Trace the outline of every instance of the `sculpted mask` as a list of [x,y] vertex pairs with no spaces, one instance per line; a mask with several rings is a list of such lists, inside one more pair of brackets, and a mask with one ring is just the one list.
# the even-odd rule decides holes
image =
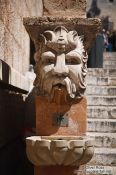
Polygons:
[[37,51],[35,55],[36,65],[36,72],[37,76],[35,82],[35,86],[37,87],[39,95],[50,96],[54,87],[61,88],[65,88],[70,98],[81,98],[83,95],[86,88],[85,79],[85,78],[87,71],[87,55],[85,52],[83,44],[82,37],[78,35],[76,31],[67,31],[66,27],[61,26],[56,28],[55,27],[54,31],[45,31],[41,36],[42,39],[40,43],[40,47]]

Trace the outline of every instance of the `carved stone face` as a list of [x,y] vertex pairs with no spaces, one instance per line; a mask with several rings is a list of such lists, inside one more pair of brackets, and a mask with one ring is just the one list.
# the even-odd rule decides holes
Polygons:
[[44,40],[41,44],[41,49],[37,52],[35,56],[36,62],[37,77],[35,83],[36,86],[39,90],[39,94],[47,95],[51,94],[54,87],[61,89],[61,88],[65,88],[68,94],[71,98],[80,98],[83,94],[85,90],[85,83],[86,69],[87,55],[85,55],[84,47],[83,45],[82,38],[78,35],[76,31],[70,31],[68,32],[66,28],[61,26],[62,27],[58,27],[53,31],[45,31],[43,35],[42,36]]

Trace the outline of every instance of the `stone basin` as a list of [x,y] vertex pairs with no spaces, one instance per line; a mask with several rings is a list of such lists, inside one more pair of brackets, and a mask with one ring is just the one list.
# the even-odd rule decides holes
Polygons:
[[88,163],[91,159],[94,153],[94,140],[90,138],[85,136],[81,137],[73,136],[34,136],[26,138],[26,151],[28,159],[36,166],[46,166],[55,165],[74,166],[79,166]]

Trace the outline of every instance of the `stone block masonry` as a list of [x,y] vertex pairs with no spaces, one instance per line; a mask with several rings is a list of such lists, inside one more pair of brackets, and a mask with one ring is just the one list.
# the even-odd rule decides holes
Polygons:
[[1,0],[0,3],[0,49],[0,58],[10,65],[18,71],[22,73],[24,73],[28,70],[29,66],[29,59],[30,41],[28,36],[24,28],[22,20],[23,20],[23,17],[32,16],[42,16],[43,11],[42,13],[43,8],[42,4],[42,0],[32,0],[34,1],[28,0],[22,0],[18,1],[12,0]]
[[42,16],[43,11],[43,7],[42,0],[11,0],[0,0],[0,175],[4,175],[8,174],[15,175],[33,175],[33,168],[27,159],[25,151],[25,144],[23,139],[25,119],[25,114],[24,109],[25,105],[24,102],[23,93],[27,93],[29,90],[29,81],[25,74],[28,71],[30,62],[30,40],[27,34],[23,25],[23,17],[32,16]]

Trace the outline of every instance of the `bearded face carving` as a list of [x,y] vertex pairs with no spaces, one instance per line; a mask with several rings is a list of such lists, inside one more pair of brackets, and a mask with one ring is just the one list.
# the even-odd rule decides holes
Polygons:
[[36,72],[37,76],[35,81],[35,85],[38,91],[38,95],[50,96],[54,87],[61,89],[62,87],[66,89],[68,96],[73,99],[82,97],[86,88],[85,77],[86,77],[87,69],[87,55],[84,49],[82,38],[82,37],[78,35],[76,31],[67,31],[66,27],[61,26],[54,29],[56,30],[53,31],[46,31],[41,35],[42,41],[41,39],[40,47],[37,51],[35,55],[36,67]]

